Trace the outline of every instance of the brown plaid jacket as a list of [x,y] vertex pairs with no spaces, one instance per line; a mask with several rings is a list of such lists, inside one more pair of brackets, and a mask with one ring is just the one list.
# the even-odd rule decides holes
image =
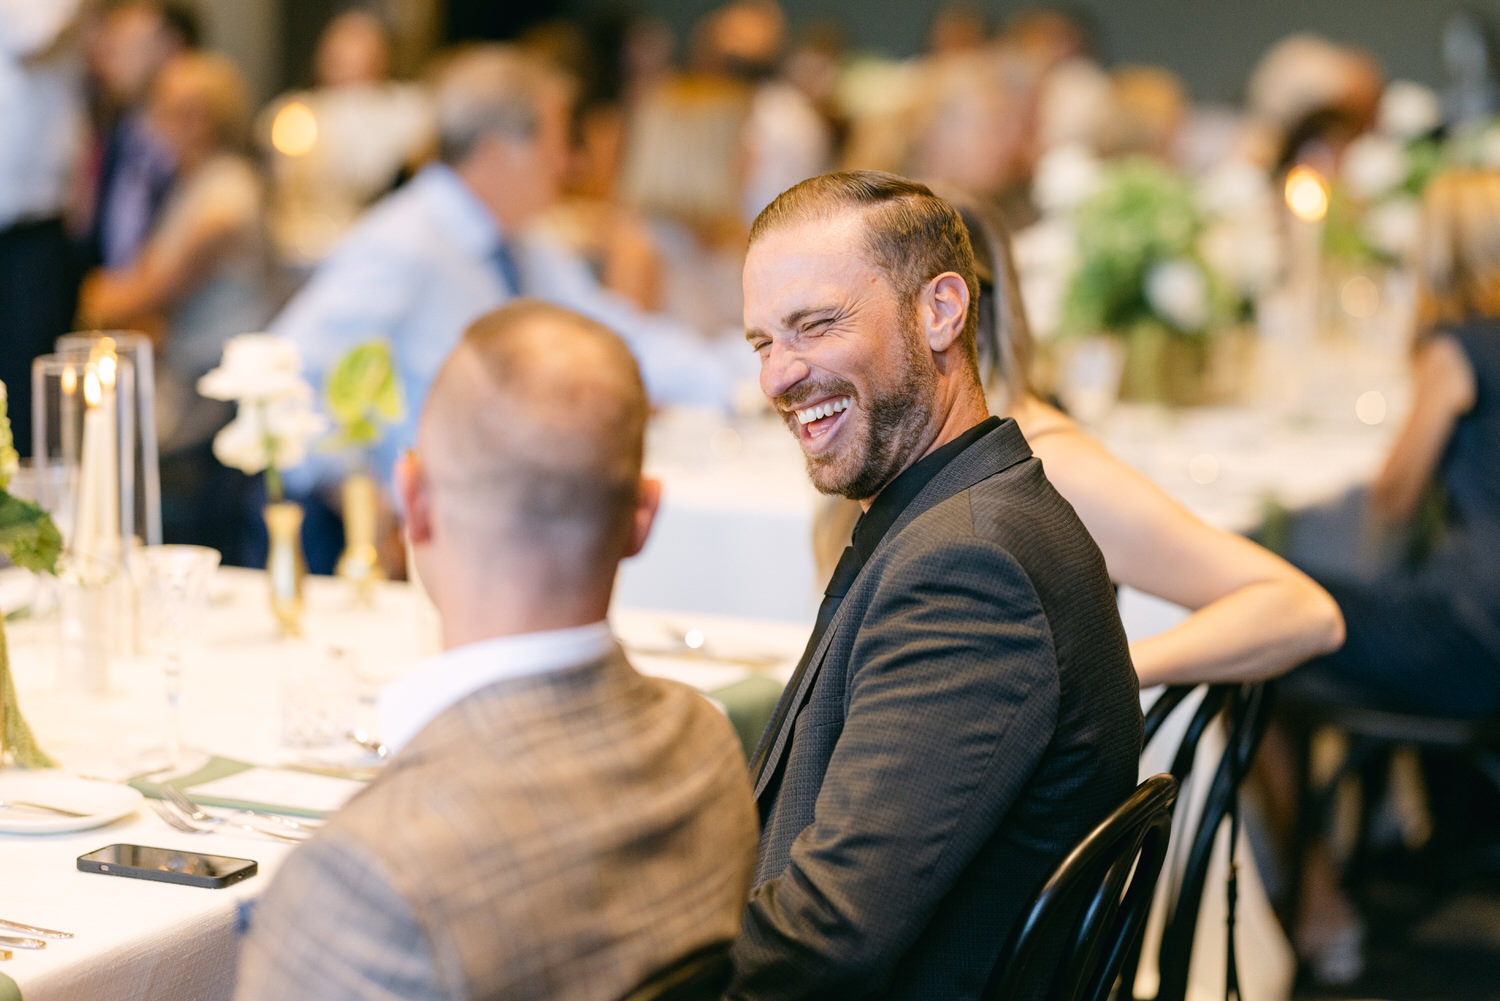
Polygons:
[[550,999],[614,1001],[672,959],[737,933],[752,865],[756,825],[742,753],[727,719],[687,687],[637,675],[618,650],[604,661],[490,685],[439,715],[316,837],[289,856],[258,905],[243,949],[237,998],[271,1001],[362,999]]

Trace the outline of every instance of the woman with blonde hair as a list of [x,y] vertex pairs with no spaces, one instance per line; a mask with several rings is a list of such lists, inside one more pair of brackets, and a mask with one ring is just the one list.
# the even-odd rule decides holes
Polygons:
[[[1314,572],[1343,610],[1349,640],[1340,650],[1304,665],[1283,679],[1281,696],[1304,705],[1348,705],[1457,718],[1487,717],[1500,712],[1500,479],[1494,468],[1500,457],[1500,170],[1452,170],[1433,179],[1425,190],[1413,261],[1419,289],[1413,360],[1414,397],[1409,414],[1368,494],[1368,514],[1384,535],[1409,538],[1409,558],[1372,578]],[[1320,982],[1349,983],[1363,970],[1363,933],[1358,915],[1344,893],[1325,845],[1315,840],[1305,856],[1300,900],[1294,901],[1297,945]],[[1265,761],[1283,775],[1266,790],[1285,794],[1269,801],[1287,835],[1294,806],[1289,800],[1291,759]],[[1271,738],[1263,750],[1274,754],[1282,744]]]
[[1414,396],[1410,413],[1369,493],[1370,515],[1385,529],[1420,534],[1412,551],[1422,553],[1373,581],[1324,580],[1348,619],[1349,642],[1337,654],[1314,661],[1288,679],[1292,690],[1372,707],[1459,717],[1482,717],[1500,712],[1500,477],[1494,469],[1500,458],[1500,170],[1454,170],[1435,177],[1425,191],[1414,261],[1419,292],[1413,359]]

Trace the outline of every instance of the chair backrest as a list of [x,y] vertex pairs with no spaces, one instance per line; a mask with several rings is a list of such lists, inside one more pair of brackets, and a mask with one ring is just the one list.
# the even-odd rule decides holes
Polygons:
[[[1209,783],[1202,810],[1192,827],[1179,829],[1178,838],[1188,838],[1188,853],[1169,898],[1157,960],[1159,982],[1154,1001],[1181,1001],[1186,997],[1190,963],[1209,866],[1218,832],[1228,819],[1234,837],[1238,791],[1268,725],[1273,691],[1272,682],[1174,687],[1166,689],[1147,713],[1145,729],[1148,744],[1169,716],[1199,687],[1205,690],[1174,753],[1171,773],[1181,787],[1194,772],[1200,740],[1215,718],[1222,718],[1225,729],[1225,752],[1197,781]],[[1124,984],[1133,986],[1140,957],[1138,946],[1126,959],[1121,972]],[[1229,982],[1235,982],[1233,938],[1233,886],[1231,890],[1229,941],[1226,951]],[[1134,997],[1128,989],[1123,996]]]
[[1125,960],[1140,939],[1167,848],[1172,807],[1178,784],[1169,774],[1150,777],[1072,850],[1042,887],[1003,952],[982,996],[995,1001],[1042,997],[1051,1001],[1102,1001],[1109,995]]
[[722,941],[704,947],[661,969],[624,997],[621,1001],[718,1001],[728,987],[732,972],[729,956],[730,942]]

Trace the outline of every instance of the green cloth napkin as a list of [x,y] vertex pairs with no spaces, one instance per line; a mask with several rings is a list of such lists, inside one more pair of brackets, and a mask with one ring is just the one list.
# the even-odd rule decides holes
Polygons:
[[[151,781],[146,775],[128,781],[130,785],[149,798],[162,799],[161,787],[165,784],[173,786],[200,804],[235,809],[247,809],[315,819],[320,819],[329,815],[328,811],[322,811],[296,808],[281,804],[246,801],[189,792],[189,787],[227,777],[259,766],[253,763],[218,756],[214,756],[198,771],[171,779],[164,783]],[[322,775],[328,773],[312,768],[282,766],[282,770]],[[6,1000],[0,995],[0,1001]]]
[[22,1001],[22,996],[18,985],[9,977],[0,972],[0,1001]]
[[756,674],[716,690],[704,692],[724,706],[742,744],[747,759],[752,755],[774,712],[784,686],[774,678]]

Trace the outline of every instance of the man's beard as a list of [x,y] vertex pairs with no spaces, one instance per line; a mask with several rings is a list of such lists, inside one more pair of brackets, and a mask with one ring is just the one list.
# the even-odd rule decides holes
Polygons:
[[[805,455],[808,476],[818,491],[860,501],[875,496],[910,463],[932,418],[937,375],[913,322],[909,322],[902,332],[907,364],[896,383],[888,388],[872,389],[870,397],[861,397],[849,381],[837,378],[802,384],[775,401],[785,413],[793,433],[798,434],[793,409],[809,400],[848,396],[855,402],[849,413],[863,417],[865,427],[841,429],[850,436],[826,455]],[[852,435],[862,429],[862,438]]]

